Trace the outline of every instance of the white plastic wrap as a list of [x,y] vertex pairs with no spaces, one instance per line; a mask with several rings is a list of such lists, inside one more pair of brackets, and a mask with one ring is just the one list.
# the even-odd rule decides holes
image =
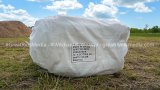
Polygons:
[[37,21],[34,27],[30,36],[30,54],[34,62],[40,66],[46,69],[51,73],[58,75],[72,77],[80,77],[94,75],[98,75],[111,74],[116,72],[122,69],[124,65],[124,57],[126,54],[128,50],[127,46],[127,42],[129,35],[130,31],[129,28],[115,21],[99,20],[76,17],[62,16],[53,16],[55,17],[51,17]]

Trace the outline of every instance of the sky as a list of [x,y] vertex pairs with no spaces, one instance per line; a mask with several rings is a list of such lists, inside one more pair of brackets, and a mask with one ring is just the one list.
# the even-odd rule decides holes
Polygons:
[[49,16],[62,15],[75,16],[79,16],[89,18],[103,19],[103,20],[107,19],[120,21],[122,23],[130,27],[141,28],[145,28],[146,24],[150,27],[157,25],[160,26],[160,0],[0,0],[0,21],[6,21],[17,20],[21,21],[27,25],[28,26],[34,26],[34,24],[37,20],[45,18]]

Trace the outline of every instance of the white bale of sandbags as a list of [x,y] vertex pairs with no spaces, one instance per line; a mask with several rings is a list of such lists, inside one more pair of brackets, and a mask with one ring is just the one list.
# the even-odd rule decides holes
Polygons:
[[48,70],[51,73],[55,73],[53,74],[58,75],[70,77],[82,77],[86,76],[97,75],[112,74],[117,72],[123,68],[124,64],[124,57],[126,54],[128,50],[127,45],[127,41],[129,37],[130,32],[129,28],[116,21],[103,20],[84,18],[80,17],[60,16],[52,16],[54,17],[49,17],[38,21],[36,22],[34,28],[33,26],[32,32],[30,36],[30,54],[33,61],[34,62],[43,68]]

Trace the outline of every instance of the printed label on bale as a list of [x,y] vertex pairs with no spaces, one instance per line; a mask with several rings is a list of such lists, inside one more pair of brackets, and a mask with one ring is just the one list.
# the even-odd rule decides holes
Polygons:
[[96,61],[96,47],[92,44],[73,44],[71,50],[72,48],[71,52],[72,50],[71,54],[72,56],[71,55],[72,59],[72,62],[89,62]]

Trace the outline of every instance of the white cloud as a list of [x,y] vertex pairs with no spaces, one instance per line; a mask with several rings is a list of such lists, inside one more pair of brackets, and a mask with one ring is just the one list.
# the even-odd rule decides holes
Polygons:
[[144,13],[151,12],[153,11],[142,3],[138,3],[134,5],[135,11],[138,12]]
[[37,2],[43,2],[48,0],[28,0],[26,1]]
[[118,9],[116,7],[109,5],[98,4],[90,3],[88,6],[88,8],[86,8],[84,14],[82,14],[86,17],[94,18],[107,19],[115,19],[116,17],[116,13],[117,15]]
[[144,3],[153,2],[155,0],[114,0],[118,2],[116,3],[121,6],[127,6],[125,7],[129,6],[133,6],[135,4],[140,3]]
[[51,5],[47,5],[47,6],[43,8],[53,11],[57,11],[59,15],[60,14],[67,14],[67,11],[70,10],[81,8],[83,7],[82,4],[81,4],[76,0],[52,0],[52,4]]
[[1,21],[8,20],[16,20],[21,21],[27,25],[29,26],[33,26],[35,22],[38,18],[32,17],[26,10],[20,9],[14,9],[16,8],[10,5],[8,5],[0,4],[0,10],[2,10],[2,12],[0,12],[0,19]]
[[112,3],[122,6],[126,6],[131,5],[132,7],[133,4],[140,3],[147,3],[152,2],[157,0],[102,0],[102,3],[105,4],[111,3],[114,4]]
[[146,3],[153,2],[157,0],[103,0],[102,3],[106,5],[110,4],[109,3],[118,7],[123,7],[130,8],[134,9],[135,12],[138,12],[145,13],[153,11],[148,7],[144,4]]
[[13,6],[9,5],[5,6],[7,5],[0,4],[0,9],[3,9],[6,13],[6,11],[15,9]]
[[128,12],[119,12],[120,15],[123,15],[127,13]]
[[114,5],[115,7],[116,3],[114,0],[102,0],[102,2],[101,3],[105,5],[109,5],[113,6]]
[[115,19],[117,18],[117,14],[125,14],[128,12],[122,12],[124,11],[118,12],[119,11],[118,9],[119,7],[123,7],[127,8],[134,9],[135,12],[144,13],[152,12],[152,10],[144,4],[148,3],[156,1],[157,0],[102,0],[99,4],[89,3],[88,7],[85,10],[83,16],[87,17],[96,18]]

